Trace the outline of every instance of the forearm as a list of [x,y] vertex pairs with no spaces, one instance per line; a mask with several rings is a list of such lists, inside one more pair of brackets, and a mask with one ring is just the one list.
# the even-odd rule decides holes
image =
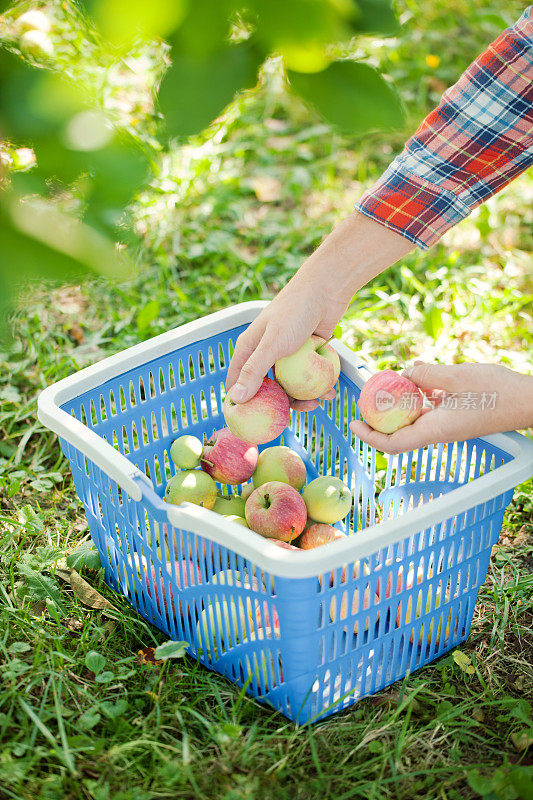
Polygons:
[[505,372],[505,380],[502,380],[496,401],[496,412],[494,420],[498,427],[498,431],[533,428],[533,376],[518,373],[502,367]]
[[403,257],[413,249],[414,245],[405,238],[357,212],[353,212],[336,227],[304,263],[292,280],[296,283],[300,283],[308,288],[310,285],[341,304],[348,305],[354,294],[374,277]]

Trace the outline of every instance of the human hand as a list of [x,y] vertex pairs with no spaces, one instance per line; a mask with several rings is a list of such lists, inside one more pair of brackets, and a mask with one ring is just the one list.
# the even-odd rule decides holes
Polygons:
[[[233,402],[241,403],[251,398],[257,391],[264,377],[277,360],[293,353],[314,333],[326,339],[330,337],[338,322],[345,312],[355,291],[377,274],[414,248],[408,240],[358,213],[353,213],[336,228],[302,266],[286,286],[238,338],[227,376],[226,388]],[[313,410],[318,404],[318,400],[304,401],[291,400],[291,405],[298,410]],[[324,398],[334,397],[333,389]]]
[[413,423],[391,434],[384,434],[374,430],[362,420],[352,421],[349,426],[358,438],[379,450],[392,454],[413,450],[431,443],[460,441],[489,434],[533,426],[533,376],[519,374],[499,365],[470,363],[449,366],[429,364],[418,361],[413,366],[402,373],[415,383],[427,396],[433,406],[424,409],[421,416]]

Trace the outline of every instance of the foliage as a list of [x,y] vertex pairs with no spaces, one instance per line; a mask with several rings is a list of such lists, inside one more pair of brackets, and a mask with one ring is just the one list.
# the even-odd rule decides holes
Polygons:
[[[151,3],[94,0],[85,4],[109,42],[106,46],[93,24],[72,4],[43,6],[40,20],[29,25],[22,13],[26,5],[9,10],[3,18],[5,50],[0,50],[0,132],[4,141],[4,163],[9,172],[0,207],[0,320],[17,282],[30,282],[40,275],[66,279],[90,270],[124,276],[131,267],[125,251],[116,252],[113,240],[127,238],[127,227],[119,228],[125,207],[147,176],[147,157],[156,154],[140,150],[138,138],[123,130],[106,110],[101,91],[92,79],[63,70],[61,47],[72,29],[86,34],[71,47],[91,42],[94,54],[108,61],[127,58],[138,41],[158,35],[170,37],[172,63],[164,76],[159,98],[170,134],[185,137],[203,130],[232,100],[236,93],[257,84],[259,66],[273,53],[281,54],[291,68],[292,85],[334,123],[353,130],[400,125],[402,112],[395,92],[371,66],[336,60],[331,45],[367,30],[390,32],[396,21],[387,0],[378,3],[322,0],[251,0],[245,5],[235,0],[197,0],[193,3],[163,0]],[[37,157],[17,170],[17,155],[31,144]],[[28,42],[26,37],[33,33],[39,38]],[[17,49],[31,65],[17,57]]]

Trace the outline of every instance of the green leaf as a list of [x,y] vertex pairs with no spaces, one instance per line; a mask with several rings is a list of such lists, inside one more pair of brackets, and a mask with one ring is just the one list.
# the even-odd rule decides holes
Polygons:
[[149,301],[142,307],[137,316],[137,328],[140,334],[148,329],[153,321],[157,318],[160,308],[160,303],[156,300]]
[[170,640],[164,643],[163,643],[156,648],[154,654],[155,659],[160,660],[166,660],[172,658],[182,658],[185,654],[189,643],[182,641],[179,642]]
[[59,587],[53,578],[45,576],[23,563],[18,563],[18,570],[24,577],[31,595],[35,599],[45,601],[49,599],[55,603],[62,614],[66,613],[62,601],[61,593]]
[[172,32],[181,22],[185,14],[187,5],[187,0],[122,0],[93,0],[90,4],[97,22],[104,35],[114,43],[119,45],[132,43],[137,37],[150,38],[157,36],[165,36]]
[[399,28],[399,24],[391,4],[390,0],[357,0],[358,11],[351,25],[352,29],[359,33],[371,33],[392,34],[397,32]]
[[97,675],[101,673],[105,667],[106,661],[105,657],[99,653],[95,651],[90,651],[85,658],[85,663],[88,669]]
[[212,122],[233,99],[237,92],[253,86],[257,80],[257,72],[261,60],[248,41],[235,45],[229,44],[216,52],[201,57],[195,55],[175,52],[173,63],[163,78],[159,94],[159,104],[166,118],[168,130],[174,135],[184,137],[200,132]]
[[100,704],[100,708],[104,715],[110,719],[115,719],[119,717],[124,714],[128,707],[128,702],[125,698],[121,698],[115,703],[108,701],[104,701]]
[[77,724],[82,731],[86,731],[90,730],[96,726],[101,719],[100,713],[93,711],[87,711],[82,714],[78,719]]
[[318,111],[325,119],[345,133],[358,134],[374,129],[387,129],[399,127],[403,124],[403,114],[399,98],[395,91],[376,70],[366,64],[347,60],[334,62],[321,72],[310,74],[288,71],[293,90]]
[[468,784],[472,790],[483,797],[492,791],[492,780],[480,774],[479,770],[475,769],[468,772],[467,777]]
[[13,642],[9,647],[8,651],[12,654],[16,654],[20,653],[27,652],[31,649],[29,644],[26,642]]
[[521,800],[529,800],[533,795],[533,766],[515,766],[509,771],[508,778],[509,782],[516,792]]
[[444,325],[441,309],[433,305],[424,315],[423,326],[426,333],[434,339],[438,338],[443,329]]
[[101,563],[99,554],[96,548],[90,544],[84,544],[78,548],[75,552],[67,556],[66,563],[69,568],[79,570],[84,567],[91,570],[97,570],[101,568]]
[[96,682],[101,683],[109,683],[115,679],[115,674],[110,671],[104,671],[96,676]]

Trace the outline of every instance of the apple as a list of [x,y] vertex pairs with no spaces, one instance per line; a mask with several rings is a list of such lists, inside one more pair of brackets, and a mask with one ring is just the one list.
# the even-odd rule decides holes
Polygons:
[[167,483],[164,496],[165,502],[178,505],[185,501],[210,509],[214,506],[217,496],[216,484],[212,478],[204,472],[200,470],[188,470],[176,473]]
[[263,444],[271,441],[279,436],[289,423],[290,417],[290,406],[288,396],[279,384],[270,378],[265,377],[256,395],[244,403],[236,404],[230,398],[228,394],[225,398],[223,408],[224,416],[227,424],[236,437],[252,444]]
[[240,484],[250,479],[256,467],[258,458],[258,449],[256,445],[237,438],[231,430],[227,427],[213,433],[210,439],[204,446],[201,461],[201,468],[217,481],[221,483],[233,485]]
[[[246,654],[244,658],[244,677],[247,681],[251,676],[255,677],[259,686],[262,683],[266,691],[274,688],[276,678],[273,655],[267,647],[258,651],[254,650],[249,654]],[[251,642],[268,640],[272,638],[272,632],[270,628],[266,628],[251,632],[250,636],[243,639],[244,642]],[[280,675],[282,681],[283,679],[283,674],[280,666]],[[266,665],[270,664],[270,668]]]
[[245,623],[245,613],[241,603],[238,608],[234,600],[225,598],[213,601],[207,598],[208,605],[201,613],[196,629],[198,642],[198,652],[216,660],[219,658],[217,636],[221,640],[222,650],[221,655],[236,644],[243,637],[246,630]]
[[294,354],[279,359],[275,364],[275,377],[288,395],[298,400],[310,400],[321,397],[335,385],[340,373],[340,361],[337,353],[326,340],[319,336],[313,334]]
[[298,547],[304,550],[312,549],[332,542],[336,540],[338,531],[333,527],[327,524],[316,522],[305,529],[298,540]]
[[54,54],[54,47],[52,42],[48,35],[42,31],[33,29],[25,32],[19,37],[19,45],[22,52],[36,59],[48,59]]
[[244,517],[245,515],[245,500],[239,494],[223,495],[218,493],[212,510],[217,513],[225,516],[234,515]]
[[299,547],[289,543],[289,542],[282,541],[278,539],[268,537],[264,537],[269,541],[283,549],[296,551],[301,552],[301,550]]
[[306,478],[306,467],[300,456],[294,451],[288,447],[280,445],[267,448],[259,454],[256,469],[252,477],[253,484],[257,488],[265,483],[272,481],[280,481],[289,485],[299,491],[304,486]]
[[[361,610],[359,606],[359,589],[350,584],[350,588],[346,588],[342,593],[339,620],[346,619],[348,615],[349,597],[352,596],[351,612],[351,616],[357,613]],[[370,608],[370,587],[367,583],[363,596],[363,610]],[[330,604],[330,617],[332,622],[336,622],[336,598],[333,597]],[[353,573],[353,579],[355,580],[359,577],[360,571],[360,563],[359,561],[354,564]],[[366,577],[370,575],[370,570],[366,562],[363,567],[363,573]],[[365,630],[369,629],[369,618],[367,617],[365,621]],[[346,583],[346,574],[343,570],[342,583]],[[375,592],[375,603],[379,602],[379,594]],[[354,627],[354,633],[357,633],[358,625],[356,620]]]
[[254,486],[253,482],[246,484],[243,488],[240,497],[245,501],[246,501],[256,487]]
[[17,18],[15,25],[17,30],[20,34],[32,30],[37,30],[45,33],[49,33],[52,27],[50,19],[41,10],[34,9],[26,12]]
[[[426,609],[422,614],[422,590],[418,591],[416,610],[413,621],[417,619],[421,616],[430,612],[432,603],[432,587],[429,585],[427,594]],[[430,645],[433,632],[433,617],[428,626],[425,622],[420,630],[418,644],[421,647]],[[405,620],[404,625],[408,625],[412,618],[413,599],[411,595],[407,600]],[[436,644],[439,646],[444,612],[441,611],[439,617],[436,636]],[[440,583],[435,591],[435,606],[437,610],[440,605],[442,593]],[[402,604],[400,601],[396,616],[396,623],[397,627],[401,627],[402,623]],[[447,641],[450,631],[450,617],[448,617],[444,638]],[[414,629],[410,637],[410,643],[414,642]],[[449,594],[446,592],[445,603],[449,601]],[[412,580],[410,586],[405,587],[412,588]]]
[[[184,559],[181,562],[176,560],[175,565],[176,582],[179,589],[186,588],[191,585],[196,585],[202,582],[201,572],[199,566],[195,562]],[[161,605],[159,599],[159,593],[156,581],[156,568],[152,564],[150,572],[145,568],[145,579],[149,596],[152,597],[152,589],[154,594],[158,610],[161,614]],[[165,612],[169,612],[166,594],[167,588],[163,580],[161,570],[159,570],[159,576],[162,592]],[[173,614],[175,614],[175,607],[172,587],[169,587],[169,598]],[[171,565],[167,563],[167,572],[172,575]],[[181,601],[178,597],[180,616],[182,613]],[[183,577],[183,586],[182,586],[180,574],[180,566]]]
[[362,417],[369,426],[382,433],[390,434],[401,428],[414,422],[422,414],[423,400],[423,394],[417,386],[407,378],[391,370],[384,370],[373,375],[363,386],[358,402],[358,406]]
[[309,516],[316,522],[332,524],[345,518],[351,509],[353,497],[349,487],[338,478],[333,476],[321,476],[310,482],[304,489],[302,494]]
[[203,450],[203,446],[201,440],[192,435],[183,435],[172,443],[170,450],[170,457],[177,468],[182,469],[192,469],[200,466],[200,461]]
[[291,543],[303,530],[307,517],[306,506],[301,496],[293,487],[279,481],[271,481],[256,489],[250,496],[246,502],[245,509],[246,519],[251,529],[267,538],[274,538]]
[[239,515],[225,515],[225,518],[235,523],[244,527],[249,528],[248,524],[245,518]]

